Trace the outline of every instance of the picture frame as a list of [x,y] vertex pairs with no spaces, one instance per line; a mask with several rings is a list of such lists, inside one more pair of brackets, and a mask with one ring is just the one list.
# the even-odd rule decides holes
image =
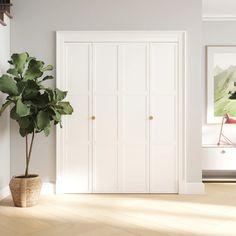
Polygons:
[[236,117],[236,99],[230,99],[232,94],[236,91],[236,45],[206,45],[206,66],[207,88],[207,124],[218,124],[222,122],[222,118],[226,113],[231,117]]

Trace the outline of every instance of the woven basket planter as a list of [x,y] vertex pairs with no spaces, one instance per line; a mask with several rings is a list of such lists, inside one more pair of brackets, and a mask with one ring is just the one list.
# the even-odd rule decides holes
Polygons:
[[11,192],[14,204],[17,207],[30,207],[36,205],[38,202],[39,197],[42,185],[42,181],[38,175],[30,175],[27,179],[23,176],[16,176],[12,177],[12,178],[9,185]]

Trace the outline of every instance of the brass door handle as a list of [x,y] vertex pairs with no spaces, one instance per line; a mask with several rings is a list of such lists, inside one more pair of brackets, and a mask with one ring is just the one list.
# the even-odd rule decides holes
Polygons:
[[149,116],[149,120],[153,120],[155,118],[153,116]]
[[94,116],[92,116],[91,119],[94,120],[97,118]]

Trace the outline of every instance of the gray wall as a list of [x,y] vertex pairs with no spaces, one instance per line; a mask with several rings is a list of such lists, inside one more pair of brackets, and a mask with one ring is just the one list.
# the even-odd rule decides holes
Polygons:
[[[23,0],[13,0],[13,6],[12,13],[14,17],[11,30],[12,36],[11,44],[12,52],[16,52],[27,51],[31,54],[55,65],[55,31],[58,30],[186,30],[188,33],[188,54],[187,101],[187,156],[188,182],[197,182],[201,181],[201,161],[200,157],[201,135],[201,130],[202,80],[201,65],[202,57],[201,50],[202,44],[201,39],[202,35],[201,8],[201,0],[180,0],[176,1],[170,0],[70,0],[66,1],[58,0]],[[55,134],[54,131],[50,138],[46,138],[40,135],[36,140],[32,165],[33,171],[42,175],[45,181],[55,181]],[[24,149],[23,142],[17,132],[17,127],[13,122],[11,125],[11,146],[12,174],[23,172],[22,162],[24,157]]]
[[[205,54],[205,45],[236,45],[236,21],[203,21],[203,50],[204,54],[203,67],[205,72],[206,71]],[[204,80],[203,86],[205,92],[204,94],[204,98],[202,115],[203,125],[203,133],[202,140],[204,145],[213,144],[217,144],[220,129],[220,125],[210,125],[206,124],[207,101],[207,85],[206,87],[207,79],[204,72]],[[232,141],[236,142],[236,126],[233,125],[225,129],[227,134]]]
[[[8,110],[1,116],[0,117],[0,198],[5,197],[7,193],[6,191],[6,187],[7,187],[9,183],[10,173],[10,129],[9,112]],[[4,26],[0,25],[0,75],[1,75],[6,72],[9,66],[7,62],[9,58],[10,54],[10,20],[7,16],[4,19],[8,26]],[[4,101],[6,96],[2,93],[0,91],[0,104],[1,106]]]

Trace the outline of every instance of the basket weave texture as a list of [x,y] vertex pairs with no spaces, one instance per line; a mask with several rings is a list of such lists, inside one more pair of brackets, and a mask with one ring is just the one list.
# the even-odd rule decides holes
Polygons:
[[31,175],[33,176],[29,178],[25,178],[21,176],[13,176],[11,180],[9,185],[11,192],[14,204],[17,207],[30,207],[36,205],[38,202],[39,197],[42,185],[42,181],[38,175]]

